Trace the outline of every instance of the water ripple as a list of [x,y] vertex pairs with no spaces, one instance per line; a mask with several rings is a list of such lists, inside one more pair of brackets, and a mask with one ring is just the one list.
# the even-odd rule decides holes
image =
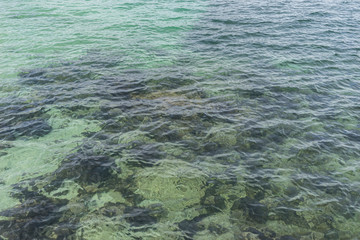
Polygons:
[[[359,234],[360,203],[359,154],[360,129],[359,120],[359,33],[360,9],[355,3],[343,1],[312,2],[308,1],[211,1],[199,3],[175,1],[155,4],[141,1],[118,3],[83,3],[77,7],[65,0],[63,13],[57,3],[47,6],[7,3],[9,10],[1,10],[11,34],[21,24],[28,26],[24,34],[33,33],[38,42],[27,46],[25,36],[7,34],[4,41],[7,52],[15,58],[17,45],[21,54],[43,50],[49,57],[45,63],[42,58],[29,58],[15,67],[24,69],[18,75],[16,83],[4,80],[11,76],[8,71],[1,75],[0,124],[0,189],[5,192],[0,215],[0,237],[11,239],[220,239],[355,239]],[[90,49],[86,54],[67,60],[66,54]],[[53,25],[38,26],[42,18],[53,21]],[[74,25],[63,38],[60,33],[69,25]],[[6,71],[13,68],[11,63],[0,62]],[[47,28],[54,31],[54,36],[46,36]]]

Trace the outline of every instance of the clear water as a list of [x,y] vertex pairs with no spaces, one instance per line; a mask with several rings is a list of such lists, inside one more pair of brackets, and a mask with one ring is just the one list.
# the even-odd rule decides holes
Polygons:
[[0,0],[0,238],[7,239],[300,239],[357,239],[360,234],[360,80],[360,8],[356,1],[311,1],[307,0],[269,1],[237,1],[217,0],[189,1],[164,0],[156,1],[88,1]]

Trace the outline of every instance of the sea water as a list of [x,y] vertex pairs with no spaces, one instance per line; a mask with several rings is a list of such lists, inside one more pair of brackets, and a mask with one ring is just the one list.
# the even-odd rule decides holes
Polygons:
[[360,71],[360,8],[356,1],[327,0],[319,1],[300,0],[254,1],[211,0],[191,1],[169,0],[147,1],[143,0],[65,1],[0,0],[0,238],[5,239],[298,239],[357,239],[360,234]]

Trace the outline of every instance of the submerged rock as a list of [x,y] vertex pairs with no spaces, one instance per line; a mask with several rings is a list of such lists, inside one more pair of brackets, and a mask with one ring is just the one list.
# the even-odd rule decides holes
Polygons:
[[0,132],[0,138],[7,140],[15,140],[17,137],[22,136],[27,136],[40,137],[45,135],[51,132],[52,128],[46,121],[42,120],[32,120],[30,121],[25,121],[17,124],[13,126],[7,128],[3,128]]
[[189,220],[185,220],[181,222],[178,224],[180,229],[182,230],[185,235],[185,238],[186,240],[193,239],[193,237],[196,233],[205,229],[205,227],[199,223],[206,215],[201,215]]
[[127,149],[123,150],[121,154],[123,159],[127,164],[131,166],[144,167],[150,167],[155,165],[155,164],[166,156],[166,154],[160,150],[159,146],[160,145],[156,143],[142,144],[143,143],[136,144],[138,142],[133,142],[134,144],[130,149]]
[[196,233],[205,229],[205,226],[204,226],[200,223],[202,219],[206,217],[208,215],[200,215],[190,220],[184,220],[179,223],[178,224],[179,228],[182,230],[185,235],[185,239],[188,240],[193,239],[193,237]]
[[6,98],[8,99],[4,99],[0,105],[0,111],[2,115],[0,119],[0,139],[7,140],[14,140],[21,136],[27,136],[40,137],[45,135],[51,132],[52,128],[47,122],[46,110],[43,106],[45,102],[20,99]]
[[251,221],[257,223],[266,223],[266,222],[268,218],[268,211],[267,207],[263,204],[255,200],[248,197],[244,197],[246,198],[237,199],[239,200],[235,201],[231,209],[231,214],[234,219],[237,219],[241,221],[248,220],[246,221]]
[[62,226],[61,221],[62,213],[59,209],[66,205],[68,201],[64,200],[51,199],[40,195],[36,195],[24,201],[20,206],[1,212],[0,215],[8,218],[10,220],[0,220],[0,235],[8,239],[60,239],[59,234],[60,231],[64,239],[75,233],[74,229],[75,225],[71,226],[71,225]]
[[111,178],[113,173],[121,171],[116,166],[114,161],[107,156],[103,155],[88,155],[84,153],[78,153],[69,156],[66,162],[62,164],[58,170],[57,169],[55,173],[59,179],[73,180],[81,185],[87,185],[95,183],[102,183]]
[[4,142],[6,143],[1,143],[0,141],[0,150],[5,150],[6,149],[14,147],[13,146],[12,144],[8,143]]
[[127,207],[129,208],[125,208],[124,214],[125,220],[131,224],[133,226],[137,227],[145,225],[151,225],[157,222],[157,212],[161,210],[154,209],[150,209],[135,207],[136,208]]
[[236,130],[230,128],[220,127],[222,126],[218,126],[216,127],[211,128],[206,137],[209,140],[207,141],[213,142],[225,147],[231,147],[237,144],[237,134]]

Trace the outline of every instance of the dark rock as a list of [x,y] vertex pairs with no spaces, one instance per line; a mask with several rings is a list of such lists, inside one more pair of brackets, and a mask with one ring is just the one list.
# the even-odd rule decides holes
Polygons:
[[153,215],[155,213],[150,210],[151,209],[142,208],[134,207],[136,208],[131,207],[127,207],[124,212],[125,214],[125,220],[131,224],[133,226],[137,227],[145,225],[151,225],[157,222],[157,218]]
[[100,213],[105,216],[110,218],[118,216],[123,214],[123,212],[125,208],[124,204],[120,203],[106,203],[104,207],[100,209]]
[[267,229],[263,229],[259,230],[255,228],[251,227],[248,228],[244,231],[250,233],[257,235],[256,236],[257,238],[261,240],[274,240],[276,236],[276,233],[272,231]]
[[258,223],[264,223],[267,221],[268,217],[268,210],[266,206],[255,200],[247,197],[239,199],[235,201],[231,209],[233,215],[236,215],[236,211],[241,211],[246,218],[247,220],[252,221]]
[[46,73],[47,75],[47,71],[44,69],[33,69],[31,70],[22,72],[19,74],[20,80],[23,83],[30,85],[39,85],[51,83],[52,81],[51,79],[47,78]]
[[201,205],[205,207],[206,211],[210,214],[222,211],[226,207],[225,200],[225,199],[218,194],[219,187],[220,188],[224,186],[222,184],[219,180],[215,179],[213,181],[209,181],[207,184],[211,186],[206,189],[205,194],[201,199]]
[[256,235],[257,238],[261,240],[270,240],[274,239],[270,237],[265,235],[264,233],[252,227],[248,228],[244,231],[250,233],[251,233],[255,235]]
[[49,193],[61,187],[62,184],[64,179],[59,178],[55,178],[57,179],[54,179],[48,184],[43,187],[44,190]]
[[285,193],[288,197],[295,197],[299,192],[299,191],[296,187],[292,186],[290,186],[286,188]]
[[130,183],[129,185],[120,188],[120,192],[123,194],[124,198],[131,202],[135,205],[139,204],[145,199],[142,196],[142,195],[134,193],[130,188],[132,188],[131,187]]
[[204,144],[203,147],[204,151],[207,152],[211,153],[213,155],[214,153],[213,152],[217,150],[218,148],[219,150],[219,145],[217,143],[213,142],[208,142]]
[[55,173],[58,177],[58,179],[71,179],[81,184],[88,184],[99,183],[103,182],[107,180],[113,176],[114,169],[116,168],[115,164],[112,159],[104,155],[93,155],[92,156],[90,152],[89,155],[82,153],[76,153],[70,156],[69,156],[67,160],[57,169]]
[[200,145],[197,141],[191,140],[181,140],[183,141],[179,141],[179,145],[180,144],[185,148],[189,149],[191,151],[197,151],[201,150]]
[[158,161],[162,159],[166,156],[166,154],[158,149],[159,144],[139,144],[141,145],[136,145],[132,148],[130,149],[128,154],[132,155],[132,160],[127,162],[127,164],[134,166],[146,167],[150,167],[154,165]]
[[204,205],[208,213],[212,213],[219,212],[226,207],[225,203],[225,199],[223,197],[219,196],[208,196],[204,202]]
[[169,115],[168,113],[168,118],[172,119],[173,120],[178,120],[182,119],[183,115],[184,114],[178,113],[170,113]]
[[[26,199],[20,206],[0,212],[0,215],[12,218],[15,220],[4,220],[0,221],[0,234],[7,239],[46,239],[45,235],[49,227],[57,225],[63,214],[59,211],[68,201],[66,200],[60,200],[47,198],[41,195],[34,193],[31,198]],[[73,234],[75,231],[70,231],[69,227],[69,234]]]
[[4,156],[8,154],[7,152],[0,152],[0,157]]
[[201,231],[205,230],[205,227],[201,224],[199,223],[207,216],[209,216],[206,214],[202,214],[204,215],[200,215],[190,220],[184,220],[179,223],[178,224],[179,228],[183,231],[185,235],[185,239],[188,240],[192,239],[195,234],[199,231]]
[[264,229],[263,232],[266,237],[273,239],[276,237],[276,233],[273,231],[268,229]]
[[162,135],[162,139],[163,137],[165,141],[171,141],[169,142],[177,141],[182,139],[182,135],[176,130],[170,130],[166,132],[165,131]]
[[52,128],[46,121],[38,119],[39,120],[33,120],[21,122],[13,126],[2,128],[0,131],[0,138],[7,140],[15,140],[17,137],[22,136],[31,136],[40,137],[45,135],[51,132]]
[[221,235],[227,232],[228,230],[228,229],[220,225],[215,223],[211,223],[208,227],[208,230],[212,233],[214,233],[218,235]]
[[274,210],[273,210],[275,214],[276,215],[272,216],[272,220],[281,220],[290,224],[291,224],[304,228],[309,228],[308,222],[306,220],[303,216],[299,216],[295,210],[290,206],[282,206],[280,207],[274,208]]
[[0,143],[0,150],[9,149],[7,148],[12,148],[13,146],[13,145],[6,143]]

